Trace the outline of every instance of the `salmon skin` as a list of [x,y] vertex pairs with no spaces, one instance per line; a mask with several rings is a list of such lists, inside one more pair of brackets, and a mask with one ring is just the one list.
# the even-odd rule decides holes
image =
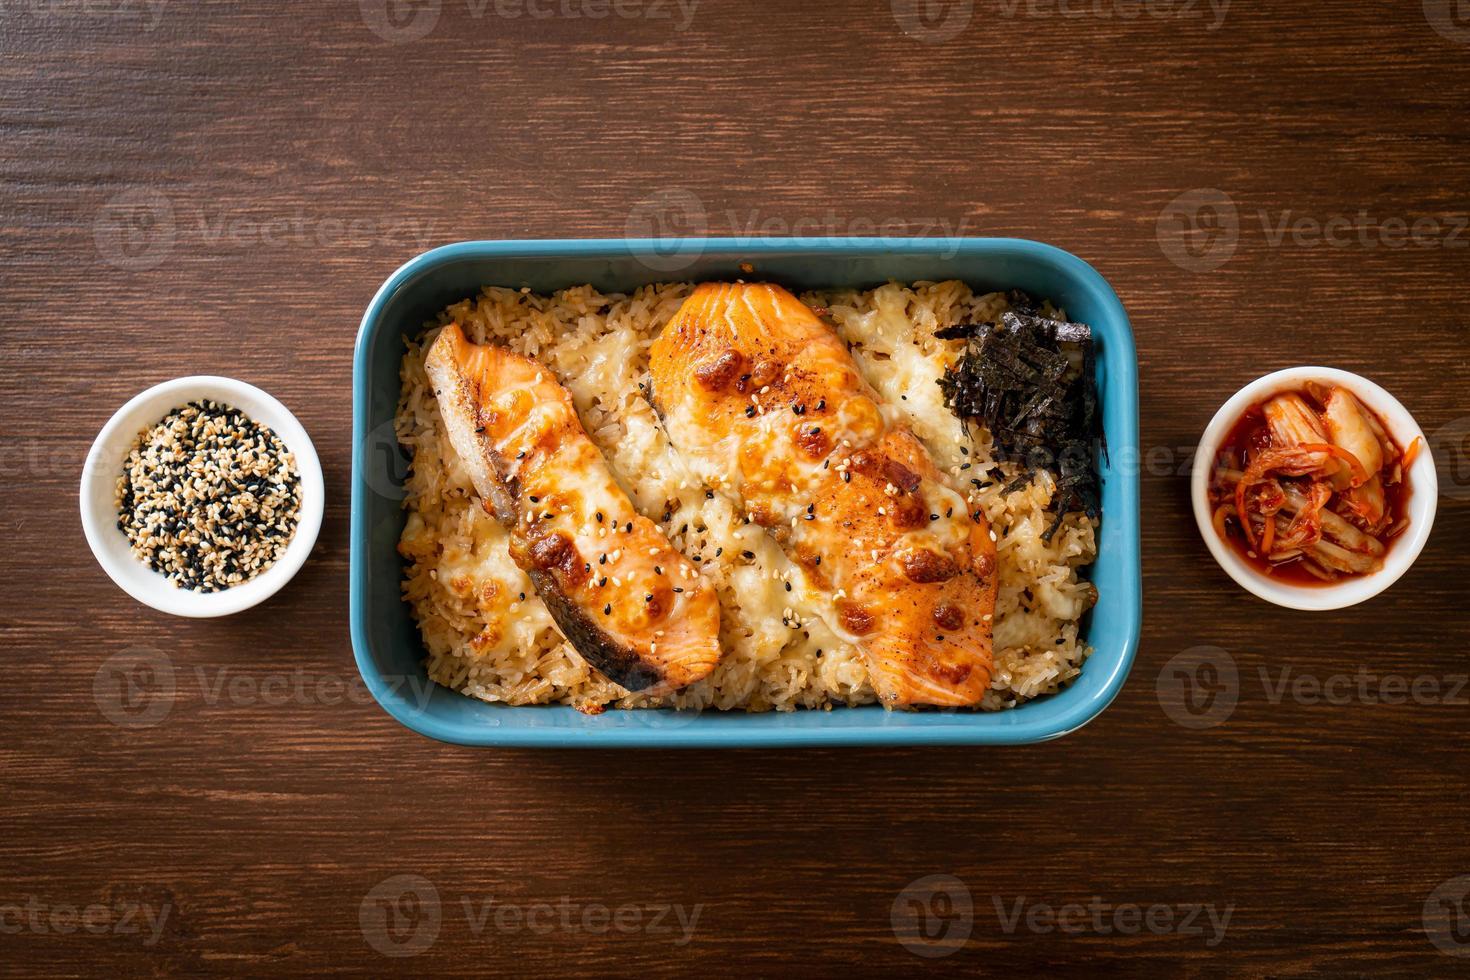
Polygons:
[[427,355],[426,365],[452,445],[468,469],[485,508],[510,532],[510,556],[528,575],[563,635],[592,667],[628,690],[663,696],[707,676],[719,662],[719,605],[713,589],[652,521],[638,514],[580,423],[571,397],[550,372],[534,361],[500,347],[470,343],[456,323],[443,328]]
[[888,705],[974,706],[988,690],[992,667],[992,624],[996,593],[995,544],[983,512],[970,512],[963,497],[945,485],[928,452],[862,378],[845,344],[812,310],[779,286],[711,283],[698,286],[652,345],[649,394],[673,444],[711,487],[738,500],[749,518],[772,534],[800,570],[807,593],[826,598],[824,620],[865,655],[874,692]]

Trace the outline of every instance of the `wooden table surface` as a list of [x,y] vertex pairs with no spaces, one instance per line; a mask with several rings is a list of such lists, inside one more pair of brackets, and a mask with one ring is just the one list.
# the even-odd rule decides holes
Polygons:
[[[1466,338],[1470,325],[1470,20],[1464,0],[1239,5],[1203,0],[908,0],[755,5],[713,0],[431,0],[329,4],[16,0],[0,8],[0,323],[3,327],[4,680],[0,688],[0,972],[6,975],[690,973],[1029,971],[1082,975],[1456,974],[1470,968],[1465,734],[1470,731],[1464,541],[1470,531]],[[1114,285],[1133,317],[1142,379],[1145,631],[1129,685],[1098,721],[1059,742],[1014,749],[609,753],[459,749],[410,734],[363,696],[347,633],[351,349],[361,310],[394,267],[429,246],[461,239],[623,236],[642,226],[718,235],[961,233],[1042,238],[1087,258]],[[1442,484],[1435,535],[1413,570],[1385,596],[1335,614],[1290,613],[1244,595],[1209,560],[1186,506],[1189,449],[1223,398],[1268,369],[1318,361],[1369,374],[1398,395],[1434,437]],[[172,619],[130,602],[94,563],[77,520],[77,474],[94,434],[119,403],[151,383],[190,373],[226,373],[266,387],[293,408],[320,449],[330,497],[317,551],[297,580],[267,605],[221,622]]]

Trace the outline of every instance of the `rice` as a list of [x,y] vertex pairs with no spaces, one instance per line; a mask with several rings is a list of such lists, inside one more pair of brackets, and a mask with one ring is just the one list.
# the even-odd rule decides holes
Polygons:
[[[408,339],[395,430],[412,459],[404,504],[409,514],[398,548],[407,561],[403,592],[421,629],[432,680],[469,696],[513,705],[568,703],[593,711],[597,706],[785,710],[876,702],[862,655],[823,624],[818,598],[787,589],[794,567],[761,528],[746,524],[727,498],[708,493],[673,450],[642,391],[650,345],[692,289],[692,284],[659,284],[627,294],[603,294],[584,284],[549,295],[492,287],[443,311],[421,336]],[[509,558],[507,533],[483,509],[451,445],[424,369],[424,357],[440,326],[457,321],[472,341],[497,343],[541,361],[571,393],[584,426],[639,511],[656,523],[716,587],[721,603],[723,661],[709,677],[663,699],[631,694],[590,669],[559,632],[526,576]],[[938,340],[935,331],[960,322],[993,320],[1007,308],[1003,293],[976,295],[960,281],[803,294],[849,344],[863,375],[924,443],[953,486],[984,510],[997,537],[999,586],[994,625],[995,660],[991,688],[980,707],[996,711],[1056,690],[1078,675],[1088,651],[1077,631],[1095,592],[1077,573],[1096,558],[1095,524],[1081,514],[1070,514],[1050,542],[1042,541],[1053,485],[1044,475],[1010,494],[1001,492],[1006,480],[993,478],[989,434],[965,429],[944,405],[937,381],[963,342]]]

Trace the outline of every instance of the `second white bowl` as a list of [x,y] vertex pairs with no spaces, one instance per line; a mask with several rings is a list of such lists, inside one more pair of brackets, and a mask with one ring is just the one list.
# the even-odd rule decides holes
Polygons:
[[1405,476],[1410,490],[1407,505],[1409,525],[1388,549],[1383,566],[1378,572],[1320,585],[1298,585],[1270,577],[1244,560],[1229,543],[1221,539],[1213,525],[1208,489],[1217,454],[1230,429],[1249,407],[1285,390],[1302,388],[1308,380],[1346,388],[1379,416],[1396,443],[1405,450],[1417,439],[1423,439],[1422,431],[1405,407],[1382,387],[1358,375],[1329,367],[1306,366],[1281,370],[1258,379],[1241,389],[1219,409],[1203,433],[1195,455],[1191,486],[1193,510],[1199,530],[1216,562],[1241,586],[1261,598],[1284,607],[1303,610],[1332,610],[1360,603],[1387,589],[1409,569],[1426,544],[1437,510],[1438,484],[1434,460],[1426,439]]
[[[191,376],[165,382],[136,395],[114,414],[98,435],[84,463],[80,489],[81,518],[86,538],[99,563],[117,585],[139,602],[172,615],[197,618],[225,616],[253,606],[275,594],[304,564],[315,544],[324,511],[324,483],[318,456],[304,428],[280,402],[257,387],[229,378],[213,376]],[[220,592],[206,593],[179,588],[132,554],[130,542],[117,527],[116,487],[125,460],[139,434],[174,409],[201,398],[227,404],[274,431],[294,456],[300,481],[300,500],[295,533],[279,560],[251,580]]]

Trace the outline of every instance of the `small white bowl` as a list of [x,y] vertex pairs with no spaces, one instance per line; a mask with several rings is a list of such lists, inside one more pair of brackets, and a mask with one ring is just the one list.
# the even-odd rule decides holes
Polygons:
[[[1409,412],[1382,387],[1358,375],[1332,368],[1309,366],[1281,370],[1265,376],[1244,387],[1221,407],[1204,431],[1194,458],[1191,487],[1193,508],[1198,528],[1215,560],[1241,586],[1261,598],[1287,608],[1314,611],[1338,609],[1360,603],[1386,590],[1407,571],[1421,552],[1429,536],[1437,508],[1438,487],[1436,470],[1428,442]],[[1300,388],[1309,381],[1343,386],[1380,417],[1395,442],[1406,451],[1416,438],[1422,440],[1417,456],[1407,473],[1409,525],[1388,549],[1383,568],[1370,575],[1350,577],[1329,585],[1297,585],[1269,577],[1248,563],[1214,529],[1208,491],[1210,477],[1220,445],[1233,425],[1250,406],[1285,390]]]
[[[85,536],[95,556],[112,580],[134,599],[160,611],[183,617],[205,618],[229,615],[259,604],[282,588],[301,568],[315,545],[324,510],[324,483],[318,456],[304,428],[278,400],[252,385],[220,376],[192,376],[161,383],[130,399],[103,427],[85,459],[80,488],[80,509]],[[198,399],[216,401],[235,408],[276,433],[294,456],[301,487],[297,527],[284,553],[271,567],[246,583],[218,592],[205,593],[179,588],[132,554],[129,539],[117,528],[116,485],[125,460],[139,434],[176,408]]]

